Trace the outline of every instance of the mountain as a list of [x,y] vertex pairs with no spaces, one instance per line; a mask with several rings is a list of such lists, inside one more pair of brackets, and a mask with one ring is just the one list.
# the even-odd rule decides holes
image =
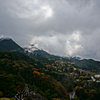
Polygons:
[[52,56],[50,54],[43,50],[37,49],[39,50],[35,50],[32,52],[32,56],[37,56],[49,58]]
[[8,38],[1,38],[0,41],[0,51],[17,51],[22,52],[27,54],[31,57],[34,58],[32,57],[37,57],[37,56],[49,58],[53,55],[51,55],[45,51],[43,50],[41,50],[36,47],[32,44],[28,47],[24,48],[23,48],[20,46],[14,41],[12,40],[14,39]]
[[50,63],[50,64],[56,60],[58,60],[64,62],[71,62],[75,64],[75,66],[77,66],[79,68],[83,68],[91,70],[92,69],[93,71],[93,69],[99,72],[100,70],[100,62],[98,61],[97,61],[90,59],[82,59],[78,57],[69,57],[71,58],[66,57],[62,58],[64,57],[57,56],[50,54],[47,52],[41,49],[39,49],[33,44],[32,43],[29,47],[23,48],[20,46],[10,38],[1,38],[0,41],[0,51],[16,51],[24,53],[24,54],[30,56],[28,57],[34,58],[42,62],[43,62],[47,63],[46,62]]
[[[45,100],[40,98],[41,96],[46,98],[49,100],[69,100],[69,96],[70,97],[75,94],[75,96],[74,100],[99,100],[100,98],[100,88],[99,90],[100,84],[100,62],[90,59],[82,59],[78,57],[71,57],[71,58],[52,55],[45,51],[37,48],[32,44],[31,47],[25,48],[25,49],[21,47],[10,38],[3,38],[1,39],[0,40],[0,97],[15,97],[18,93],[22,93],[26,84],[28,85],[30,92],[30,94],[33,94],[33,96],[29,95],[29,98],[25,99],[26,100],[36,100],[36,97],[38,97],[38,100]],[[34,91],[36,91],[35,93],[34,95]],[[8,51],[13,51],[11,52]]]
[[98,61],[96,61],[92,59],[79,59],[81,60],[77,59],[69,59],[76,64],[78,68],[81,68],[91,70],[97,70],[95,71],[100,72],[100,62]]
[[[91,76],[95,78],[95,74],[96,74],[95,70],[90,70],[78,68],[77,69],[76,65],[66,60],[66,61],[55,60],[52,63],[52,59],[47,60],[45,64],[43,60],[43,62],[40,62],[40,60],[38,60],[31,58],[23,53],[17,52],[12,52],[6,51],[8,52],[0,52],[0,97],[7,97],[11,98],[17,96],[18,92],[20,94],[26,89],[24,88],[26,84],[27,84],[29,88],[28,92],[30,90],[29,97],[26,99],[26,95],[24,100],[45,100],[43,98],[47,98],[47,100],[69,100],[69,96],[74,92],[75,92],[75,99],[73,100],[99,100],[100,98],[100,88],[99,90],[100,84],[98,83],[99,79],[100,78],[96,78],[97,82],[92,81]],[[94,60],[93,62],[87,60],[88,62],[93,64]],[[36,91],[35,94],[34,93],[33,95],[34,91]],[[33,94],[32,97],[30,94]],[[51,61],[51,63],[48,62]],[[94,64],[97,65],[97,63]],[[40,97],[42,96],[42,99]],[[12,99],[15,100],[15,99],[16,98]]]
[[18,51],[23,52],[25,50],[21,47],[10,38],[1,38],[0,41],[0,51]]
[[33,58],[34,57],[38,57],[41,58],[39,57],[50,58],[61,58],[58,56],[56,56],[49,53],[44,50],[37,48],[34,44],[30,44],[29,46],[24,48],[25,52],[31,57]]

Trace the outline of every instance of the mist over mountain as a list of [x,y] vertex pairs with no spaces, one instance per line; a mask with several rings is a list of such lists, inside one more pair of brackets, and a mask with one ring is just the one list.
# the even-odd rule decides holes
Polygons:
[[12,51],[21,52],[26,54],[32,57],[35,56],[45,57],[49,58],[53,55],[51,55],[45,51],[43,50],[41,50],[35,47],[34,45],[29,47],[23,48],[20,46],[14,41],[12,40],[14,39],[8,38],[1,38],[0,41],[0,51]]
[[96,61],[92,59],[83,59],[79,57],[65,57],[54,55],[53,55],[49,53],[44,50],[38,48],[33,44],[32,44],[27,47],[23,48],[20,46],[14,41],[12,40],[14,39],[8,38],[1,38],[0,41],[0,51],[5,51],[16,52],[20,52],[32,58],[34,58],[46,63],[47,61],[47,59],[58,60],[63,61],[67,61],[75,63],[77,66],[77,67],[81,68],[92,69],[92,68],[98,71],[99,73],[100,69],[100,62],[98,61]]
[[46,51],[42,49],[37,48],[34,44],[30,44],[29,46],[22,48],[24,47],[19,46],[19,44],[18,44],[11,38],[6,38],[2,37],[4,38],[0,38],[0,51],[15,51],[24,53],[30,56],[31,57],[35,57],[39,56],[40,57],[53,58],[54,56],[54,58],[58,57],[59,58],[63,58],[71,60],[81,60],[82,58],[75,56],[77,57],[73,57],[61,56],[51,54]]

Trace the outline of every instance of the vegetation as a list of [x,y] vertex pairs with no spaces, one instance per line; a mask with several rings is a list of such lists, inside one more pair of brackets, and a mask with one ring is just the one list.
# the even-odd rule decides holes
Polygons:
[[[53,57],[53,56],[50,58],[46,57],[34,56],[34,58],[30,58],[30,57],[22,53],[16,52],[0,52],[0,97],[14,97],[16,93],[17,93],[23,90],[25,84],[28,84],[30,90],[37,90],[38,93],[45,97],[49,100],[69,100],[69,96],[72,91],[76,91],[75,92],[74,100],[99,100],[100,98],[100,94],[99,96],[100,90],[100,83],[96,81],[100,79],[97,78],[94,82],[91,78],[92,75],[94,77],[95,74],[100,74],[98,71],[99,68],[100,70],[100,67],[96,67],[99,65],[99,62],[98,62],[91,60],[86,61],[86,60],[82,60],[78,63],[79,60],[70,60],[65,58]],[[83,67],[83,62],[85,61],[85,67]],[[78,66],[81,65],[80,67]]]

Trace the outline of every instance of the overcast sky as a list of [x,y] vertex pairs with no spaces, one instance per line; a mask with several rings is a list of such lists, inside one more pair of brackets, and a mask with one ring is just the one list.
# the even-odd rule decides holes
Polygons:
[[14,39],[21,47],[26,46],[30,44],[31,43],[35,43],[38,48],[43,49],[49,52],[50,53],[63,56],[78,56],[84,58],[93,58],[97,60],[100,60],[100,0],[0,0],[0,37],[10,37]]

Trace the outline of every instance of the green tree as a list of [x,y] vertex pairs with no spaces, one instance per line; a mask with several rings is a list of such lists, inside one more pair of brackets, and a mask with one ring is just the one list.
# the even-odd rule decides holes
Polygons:
[[3,92],[0,91],[0,97],[3,97]]

